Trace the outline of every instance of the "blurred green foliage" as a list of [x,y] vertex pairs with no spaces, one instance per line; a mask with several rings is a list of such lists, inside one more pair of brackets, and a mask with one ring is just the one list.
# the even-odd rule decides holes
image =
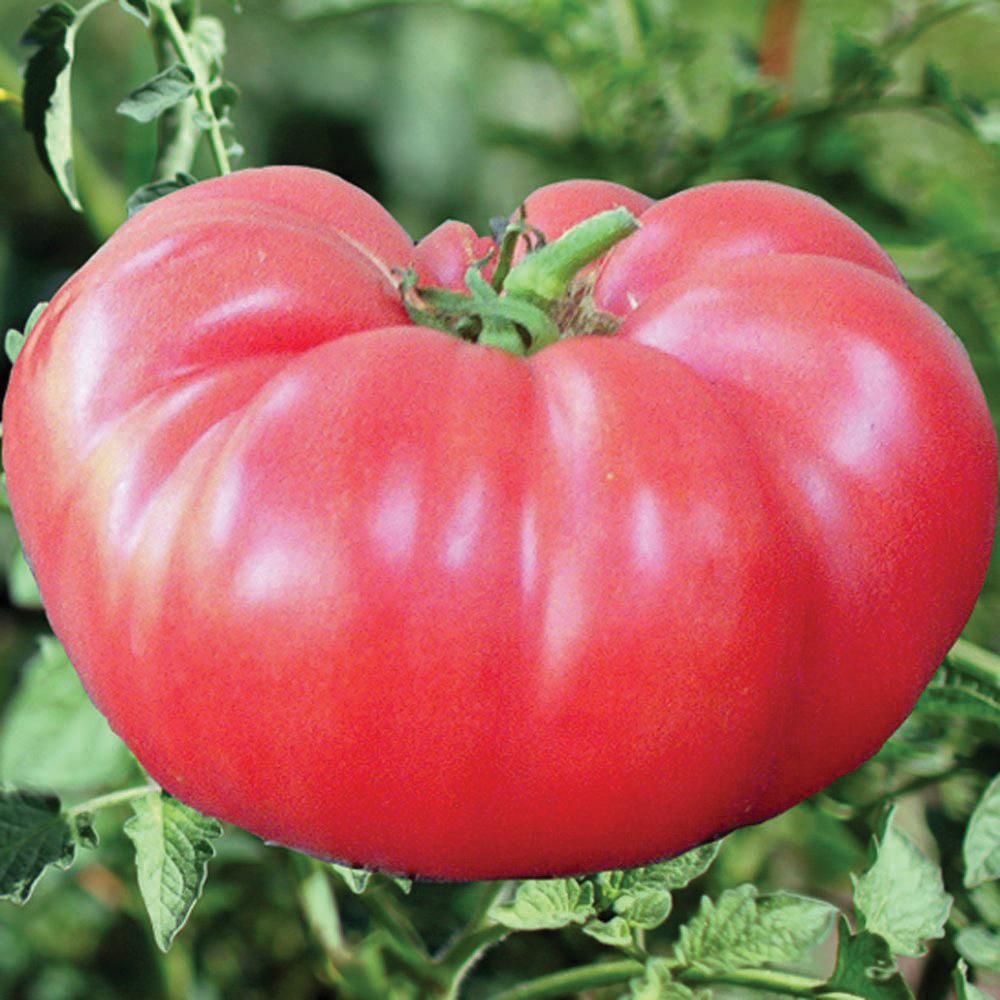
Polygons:
[[[206,12],[222,17],[229,35],[226,74],[243,93],[232,115],[246,165],[300,163],[329,169],[370,190],[419,238],[447,216],[468,220],[485,232],[489,217],[510,211],[533,187],[568,176],[598,176],[625,182],[658,197],[705,180],[752,176],[792,183],[821,195],[869,229],[892,253],[914,291],[941,313],[966,344],[995,411],[1000,406],[1000,4],[906,0],[770,0],[465,0],[436,4],[319,0],[246,0],[239,16],[222,0],[205,0]],[[83,854],[73,870],[48,872],[24,910],[0,903],[0,996],[42,1000],[109,998],[305,998],[344,995],[433,996],[388,942],[401,907],[429,949],[442,948],[484,903],[484,887],[417,884],[409,896],[378,875],[361,895],[341,875],[317,877],[313,863],[229,829],[219,843],[202,900],[166,956],[157,950],[142,906],[120,808],[99,813],[100,850]],[[975,964],[981,989],[998,996],[999,883],[966,886],[962,853],[965,824],[999,762],[1000,702],[984,687],[979,713],[949,715],[956,685],[976,686],[976,664],[961,669],[957,662],[879,757],[829,790],[769,823],[731,835],[698,889],[714,898],[740,884],[811,894],[847,908],[880,805],[902,789],[897,821],[940,865],[957,905],[946,935],[925,958],[903,959],[902,969],[923,1000],[946,996],[959,952]],[[157,70],[141,24],[109,4],[81,29],[73,83],[77,169],[84,214],[74,213],[39,163],[19,120],[20,71],[27,54],[17,41],[34,15],[34,0],[5,0],[0,12],[0,203],[0,310],[5,325],[20,328],[37,302],[48,298],[124,218],[126,196],[152,178],[157,131],[115,113],[116,104]],[[9,605],[0,612],[0,700],[8,726],[0,736],[1,777],[14,781],[18,767],[43,768],[16,720],[53,667],[34,640],[46,627],[8,516],[0,517],[0,560],[7,569]],[[545,973],[587,965],[606,952],[594,938],[571,929],[512,936],[477,964],[465,995],[477,998]],[[760,71],[760,47],[777,8],[795,27],[787,72],[775,77]],[[985,649],[1000,650],[1000,583],[994,570],[966,635]],[[104,734],[86,735],[96,720],[73,716],[82,740],[100,739],[96,791],[130,769]],[[335,976],[322,906],[332,884],[351,956]],[[661,932],[669,939],[698,912],[699,892],[678,894]],[[802,970],[829,975],[834,947],[829,941]],[[192,170],[200,178],[214,173],[208,149],[200,149]]]

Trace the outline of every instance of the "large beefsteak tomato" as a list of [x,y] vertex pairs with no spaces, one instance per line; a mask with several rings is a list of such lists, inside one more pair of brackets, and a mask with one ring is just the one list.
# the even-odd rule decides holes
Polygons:
[[985,574],[996,519],[997,439],[966,352],[940,319],[909,292],[889,258],[858,226],[814,196],[763,181],[709,184],[658,202],[608,182],[569,181],[529,196],[525,222],[551,240],[604,209],[626,206],[642,224],[581,277],[591,307],[622,321],[615,333],[569,336],[524,357],[415,324],[401,302],[399,272],[414,267],[422,283],[460,290],[467,267],[494,244],[451,222],[417,245],[372,198],[339,178],[303,168],[265,168],[201,183],[157,201],[130,221],[57,293],[18,358],[4,409],[4,457],[12,509],[52,623],[95,702],[159,783],[197,808],[309,853],[394,871],[455,879],[569,873],[644,863],[776,814],[872,755],[907,714],[969,615]]

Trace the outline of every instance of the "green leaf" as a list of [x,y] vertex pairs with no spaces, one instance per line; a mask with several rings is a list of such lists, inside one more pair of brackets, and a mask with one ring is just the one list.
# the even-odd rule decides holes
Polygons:
[[132,92],[129,96],[118,105],[117,111],[143,124],[154,120],[166,111],[185,100],[195,91],[195,75],[189,67],[179,64],[174,64],[164,70]]
[[922,80],[922,92],[923,96],[946,111],[960,124],[971,129],[974,123],[968,107],[958,97],[955,92],[949,75],[938,65],[929,61],[924,68]]
[[667,889],[673,890],[685,887],[696,878],[708,870],[718,854],[722,841],[720,840],[703,845],[676,857],[657,864],[638,869],[633,869],[625,875],[635,874],[640,884],[652,881]]
[[838,948],[835,969],[829,980],[822,988],[821,993],[844,993],[871,1000],[912,1000],[913,995],[899,971],[887,942],[878,935],[865,931],[852,935],[846,918],[842,914],[838,921]]
[[75,10],[65,2],[57,2],[42,8],[23,36],[22,44],[37,47],[26,66],[23,96],[23,120],[26,130],[32,134],[40,160],[54,178],[72,207],[78,211],[82,210],[78,196],[73,167],[71,102],[70,97],[71,69],[74,51],[75,33],[79,25]]
[[0,780],[16,785],[62,792],[85,792],[118,785],[134,771],[134,760],[125,745],[113,732],[90,700],[60,644],[53,637],[40,639],[39,651],[26,665],[21,681],[6,708],[0,728]]
[[132,14],[141,20],[144,25],[148,26],[150,23],[150,9],[147,0],[119,0],[120,6],[127,12]]
[[127,201],[127,213],[130,218],[140,210],[158,199],[190,185],[197,183],[197,178],[186,172],[179,172],[174,177],[149,183],[136,190]]
[[967,826],[963,843],[963,857],[965,868],[965,886],[971,888],[1000,877],[1000,776],[997,776],[988,786],[975,808]]
[[960,960],[953,973],[953,980],[957,1000],[991,1000],[987,994],[968,982],[967,973],[968,969],[964,961]]
[[31,333],[48,305],[48,301],[44,301],[37,304],[30,313],[24,328],[24,335],[26,339]]
[[412,879],[399,876],[390,876],[391,880],[404,895],[408,895],[411,891],[413,883]]
[[633,936],[628,922],[621,917],[616,916],[607,921],[594,918],[587,921],[582,928],[583,933],[606,945],[622,948],[633,945]]
[[17,607],[38,610],[43,607],[37,584],[20,546],[17,546],[8,565],[7,584],[11,603]]
[[16,362],[26,340],[25,336],[21,332],[12,328],[7,331],[5,339],[5,351],[8,358],[12,364]]
[[946,719],[966,718],[989,724],[1000,733],[1000,696],[986,685],[969,677],[952,676],[947,683],[930,685],[918,701],[916,712]]
[[834,93],[839,97],[880,94],[895,77],[895,73],[876,46],[846,30],[840,29],[835,32],[831,62],[831,82]]
[[924,940],[941,937],[951,908],[952,897],[945,892],[940,867],[928,858],[894,826],[895,806],[884,815],[879,833],[873,841],[874,861],[868,870],[859,877],[852,876],[855,888],[854,901],[861,927],[882,936],[896,953],[918,956],[924,954]]
[[981,920],[989,927],[1000,932],[1000,882],[987,882],[969,891],[969,898]]
[[643,975],[630,981],[630,992],[627,1000],[693,1000],[697,997],[705,995],[704,991],[695,992],[685,985],[673,979],[669,963],[661,958],[655,957],[649,959],[646,963]]
[[211,842],[222,834],[222,827],[216,820],[203,816],[166,793],[156,792],[135,799],[132,804],[134,815],[125,823],[124,830],[135,846],[140,891],[150,918],[155,941],[161,950],[166,951],[187,920],[202,891],[207,875],[207,863],[215,852]]
[[625,870],[614,870],[600,873],[593,877],[597,902],[600,909],[613,909],[616,914],[625,918],[632,927],[652,929],[660,925],[668,917],[672,907],[671,890],[682,888],[708,869],[718,852],[721,841],[701,846],[678,857],[652,865]]
[[949,720],[959,717],[986,723],[1000,735],[1000,655],[961,638],[955,643],[946,660],[917,704],[916,711],[921,714],[934,716]]
[[34,327],[37,323],[49,302],[41,302],[34,307],[26,322],[23,333],[13,329],[7,330],[5,345],[6,352],[11,364],[15,362]]
[[960,954],[971,963],[976,966],[1000,973],[1000,936],[991,933],[986,927],[977,924],[962,929],[956,937],[955,945]]
[[222,62],[226,53],[226,38],[224,25],[218,18],[210,16],[200,16],[195,19],[188,33],[191,49],[198,63],[193,69],[201,69],[205,78],[209,80],[221,73]]
[[369,883],[372,874],[369,870],[353,868],[348,866],[331,863],[331,868],[338,874],[348,887],[355,894],[360,894],[365,891]]
[[700,972],[713,973],[792,962],[827,935],[835,908],[824,901],[786,893],[758,897],[756,887],[748,884],[724,892],[716,902],[703,896],[698,913],[681,928],[675,954],[684,964]]
[[27,902],[38,879],[50,864],[65,868],[72,864],[78,845],[95,846],[96,840],[89,816],[81,815],[71,818],[61,814],[59,798],[26,791],[0,791],[0,897],[19,903]]
[[210,99],[214,113],[220,120],[225,119],[229,109],[236,104],[240,96],[240,90],[236,85],[226,81],[221,81],[211,90]]
[[511,903],[495,905],[490,912],[490,916],[495,922],[515,930],[536,930],[561,928],[575,923],[581,924],[594,915],[594,886],[588,882],[582,884],[573,879],[553,879],[549,880],[526,880],[520,883]]

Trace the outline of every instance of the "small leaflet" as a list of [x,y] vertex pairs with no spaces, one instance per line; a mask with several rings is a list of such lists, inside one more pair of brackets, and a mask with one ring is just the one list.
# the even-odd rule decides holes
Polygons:
[[214,854],[213,841],[222,835],[222,827],[216,820],[203,816],[166,793],[154,791],[132,801],[134,815],[125,823],[124,830],[135,846],[139,888],[148,913],[157,945],[165,952],[186,922],[202,891],[207,875],[207,863]]

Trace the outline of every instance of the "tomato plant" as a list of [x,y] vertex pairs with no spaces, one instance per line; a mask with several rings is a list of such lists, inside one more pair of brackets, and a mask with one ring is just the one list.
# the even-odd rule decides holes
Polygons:
[[[983,1000],[1000,982],[999,601],[995,565],[958,640],[986,562],[995,495],[995,442],[969,360],[996,415],[1000,378],[995,4],[668,3],[663,0],[446,0],[429,6],[366,0],[290,0],[245,6],[218,0],[11,0],[0,12],[0,147],[15,169],[0,177],[0,293],[14,382],[3,427],[11,490],[0,487],[0,835],[0,995],[46,1000],[231,998],[706,1000],[713,992],[863,1000]],[[461,876],[569,872],[646,862],[562,877],[465,881]],[[67,649],[103,709],[140,755],[144,769],[87,696]],[[232,174],[234,166],[303,163],[344,176],[286,167]],[[406,869],[460,879],[449,884],[392,874]]]
[[[902,721],[965,623],[984,579],[996,518],[996,437],[967,355],[940,319],[908,291],[889,259],[859,227],[815,197],[763,181],[710,184],[655,203],[610,183],[569,181],[535,192],[497,250],[492,286],[474,263],[483,242],[452,226],[418,245],[364,192],[328,174],[291,167],[248,171],[185,188],[141,210],[54,297],[20,353],[4,408],[4,462],[15,519],[52,623],[94,700],[159,784],[196,808],[312,854],[400,873],[460,879],[564,874],[630,866],[669,856],[785,809],[870,757]],[[422,325],[410,321],[399,287],[409,285]],[[456,275],[466,273],[479,298],[458,298]]]

